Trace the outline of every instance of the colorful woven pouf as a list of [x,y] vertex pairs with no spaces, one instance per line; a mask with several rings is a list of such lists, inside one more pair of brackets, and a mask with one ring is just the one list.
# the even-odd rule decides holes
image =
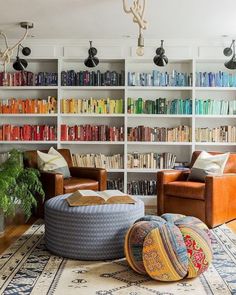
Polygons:
[[166,281],[177,281],[186,278],[193,278],[206,271],[212,261],[211,234],[207,226],[201,221],[194,217],[189,217],[178,214],[164,214],[160,217],[156,216],[146,216],[136,221],[126,234],[125,243],[125,252],[126,258],[131,268],[135,271],[141,274],[147,274],[155,280]]

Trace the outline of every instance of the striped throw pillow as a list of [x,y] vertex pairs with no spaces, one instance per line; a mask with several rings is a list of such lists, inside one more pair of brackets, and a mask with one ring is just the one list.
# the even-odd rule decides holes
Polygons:
[[37,159],[38,167],[40,171],[51,172],[49,171],[53,172],[63,174],[64,178],[68,178],[71,176],[70,173],[67,162],[66,161],[62,155],[56,150],[52,147],[51,147],[47,154],[40,151],[37,151]]

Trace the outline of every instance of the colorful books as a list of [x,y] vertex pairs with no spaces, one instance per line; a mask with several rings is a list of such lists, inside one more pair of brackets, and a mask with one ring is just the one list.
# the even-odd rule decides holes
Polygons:
[[83,113],[96,114],[121,114],[124,112],[123,103],[123,99],[115,99],[105,98],[95,99],[91,97],[90,99],[76,99],[72,98],[68,99],[62,99],[61,102],[61,113],[68,113],[68,114],[72,113],[85,114]]
[[61,140],[64,141],[123,141],[124,139],[124,128],[123,126],[119,127],[113,126],[111,127],[107,125],[89,125],[91,124],[81,125],[69,126],[65,124],[61,124]]
[[57,139],[57,131],[56,126],[46,125],[25,125],[21,126],[17,125],[5,124],[4,125],[0,125],[0,141],[53,141]]
[[46,99],[40,99],[28,98],[24,99],[18,98],[13,98],[0,100],[0,114],[43,114],[56,113],[57,111],[57,102],[56,98],[52,96],[48,96],[48,98]]
[[178,126],[170,128],[162,127],[144,127],[146,126],[128,127],[127,129],[127,133],[128,141],[140,141],[161,142],[190,142],[191,140],[191,127],[183,125]]
[[196,72],[196,79],[195,83],[197,87],[236,87],[236,74],[232,73],[222,72],[224,71],[220,71],[215,73],[213,72]]
[[61,74],[61,85],[64,86],[120,86],[124,85],[124,70],[119,73],[115,71],[107,71],[103,73],[102,74],[100,70],[94,71],[88,72],[90,71],[81,71],[77,72],[73,70],[70,70],[66,71],[62,71]]

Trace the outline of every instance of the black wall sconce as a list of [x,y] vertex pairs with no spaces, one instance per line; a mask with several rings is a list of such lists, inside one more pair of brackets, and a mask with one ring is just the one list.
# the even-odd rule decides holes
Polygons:
[[23,55],[28,56],[30,55],[31,51],[32,50],[28,47],[24,47],[20,44],[19,44],[17,49],[17,53],[16,60],[13,64],[13,68],[18,71],[22,71],[26,69],[28,65],[28,63],[25,59],[21,59],[19,56],[19,51],[21,46],[22,50],[23,51],[21,51]]
[[90,68],[95,67],[99,64],[99,59],[96,57],[95,57],[97,53],[97,49],[94,47],[92,47],[92,41],[88,41],[90,42],[90,47],[88,51],[89,56],[87,57],[89,58],[85,59],[84,64],[85,66]]
[[161,40],[161,47],[158,47],[156,50],[156,55],[153,59],[154,64],[158,65],[156,66],[160,66],[162,67],[166,65],[167,63],[168,65],[168,59],[165,54],[165,51],[163,47],[164,40]]
[[224,63],[225,67],[232,70],[236,69],[236,64],[235,47],[235,40],[232,40],[232,42],[230,46],[231,47],[227,47],[223,50],[223,54],[226,56],[231,56],[232,54],[232,58],[228,61]]

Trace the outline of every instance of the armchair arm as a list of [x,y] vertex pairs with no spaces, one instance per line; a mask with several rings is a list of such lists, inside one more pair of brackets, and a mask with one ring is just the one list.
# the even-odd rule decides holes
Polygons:
[[99,190],[106,190],[107,186],[107,173],[106,169],[102,168],[84,167],[70,167],[70,172],[72,176],[76,177],[85,178],[89,178],[95,180],[97,180],[99,183]]
[[58,173],[50,172],[42,172],[40,173],[40,177],[45,193],[45,198],[46,200],[57,195],[59,195],[63,194],[63,186],[64,184],[63,175]]
[[206,222],[208,226],[213,227],[228,221],[236,217],[236,200],[235,196],[236,188],[236,174],[232,174],[224,174],[220,176],[206,176],[205,198],[206,206]]
[[159,171],[157,174],[157,209],[158,215],[160,215],[164,213],[164,184],[166,184],[175,181],[182,181],[186,180],[188,175],[189,175],[190,170],[183,170],[185,171],[179,170],[166,170],[162,171]]

